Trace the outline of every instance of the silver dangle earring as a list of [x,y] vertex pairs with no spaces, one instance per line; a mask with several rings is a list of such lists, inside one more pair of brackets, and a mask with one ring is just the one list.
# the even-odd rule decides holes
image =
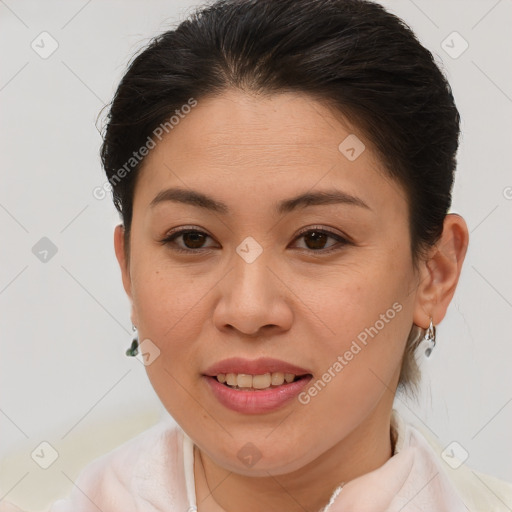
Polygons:
[[430,357],[432,352],[435,347],[436,343],[436,329],[432,322],[432,318],[430,318],[430,324],[425,334],[424,339],[425,344],[427,345],[425,349],[425,355],[428,359]]
[[126,350],[126,355],[132,357],[133,357],[137,356],[138,352],[138,335],[136,327],[132,325],[132,329],[135,333],[132,340],[131,347]]

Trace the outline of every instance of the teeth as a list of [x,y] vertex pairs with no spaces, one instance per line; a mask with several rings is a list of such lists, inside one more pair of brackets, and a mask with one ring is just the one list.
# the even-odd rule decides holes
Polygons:
[[295,374],[289,373],[275,372],[273,373],[268,373],[261,375],[239,374],[230,373],[226,374],[220,374],[216,376],[217,380],[221,383],[225,383],[231,387],[261,389],[266,389],[272,386],[279,386],[285,383],[283,382],[289,383],[293,382],[295,378]]
[[238,374],[236,377],[237,381],[237,385],[242,388],[247,388],[252,387],[252,384],[253,378],[251,375],[243,374]]

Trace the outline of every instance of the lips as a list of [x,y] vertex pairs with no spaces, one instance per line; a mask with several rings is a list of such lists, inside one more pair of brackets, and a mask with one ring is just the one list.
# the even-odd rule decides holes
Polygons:
[[214,377],[220,374],[238,374],[261,375],[268,373],[276,373],[278,372],[292,374],[299,376],[311,374],[309,370],[284,361],[271,358],[260,358],[255,360],[251,360],[242,358],[230,358],[217,362],[204,371],[204,375]]
[[219,382],[216,377],[208,376],[203,376],[202,379],[206,386],[218,403],[226,409],[242,414],[254,415],[272,413],[288,406],[297,406],[296,398],[301,393],[311,380],[313,376],[306,376],[292,382],[283,384],[279,386],[259,390],[251,389],[235,389]]

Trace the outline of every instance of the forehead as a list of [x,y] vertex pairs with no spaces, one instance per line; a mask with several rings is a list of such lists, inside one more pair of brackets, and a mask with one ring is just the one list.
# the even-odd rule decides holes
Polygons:
[[[248,164],[256,157],[264,158],[263,164],[273,163],[295,165],[312,159],[317,163],[319,158],[329,160],[339,154],[338,146],[345,137],[353,133],[355,129],[340,115],[306,95],[297,93],[282,93],[269,96],[257,96],[234,90],[229,90],[219,96],[209,97],[199,100],[198,104],[190,114],[184,118],[168,137],[171,146],[181,146],[180,157],[202,157],[214,163],[225,165],[236,165],[242,161]],[[230,160],[233,155],[238,157],[236,161]],[[359,132],[358,136],[362,139],[363,135]]]
[[366,196],[369,202],[381,201],[384,188],[388,188],[390,192],[403,196],[403,191],[386,173],[371,144],[357,127],[353,126],[337,112],[303,94],[285,93],[263,97],[230,90],[219,96],[204,98],[167,133],[146,158],[139,175],[137,188],[143,187],[146,203],[165,186],[179,185],[205,191],[216,190],[226,198],[231,190],[232,199],[240,199],[244,193],[265,192],[265,196],[274,201],[279,197],[289,196],[291,192],[310,190],[319,184],[329,188],[338,186],[348,193]]

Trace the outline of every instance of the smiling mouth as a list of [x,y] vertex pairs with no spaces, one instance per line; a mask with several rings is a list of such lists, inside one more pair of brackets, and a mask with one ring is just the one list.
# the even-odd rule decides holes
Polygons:
[[220,383],[232,389],[248,391],[261,391],[281,387],[301,379],[311,376],[311,374],[296,375],[291,373],[274,372],[259,375],[241,374],[230,373],[226,374],[219,374],[213,377]]

